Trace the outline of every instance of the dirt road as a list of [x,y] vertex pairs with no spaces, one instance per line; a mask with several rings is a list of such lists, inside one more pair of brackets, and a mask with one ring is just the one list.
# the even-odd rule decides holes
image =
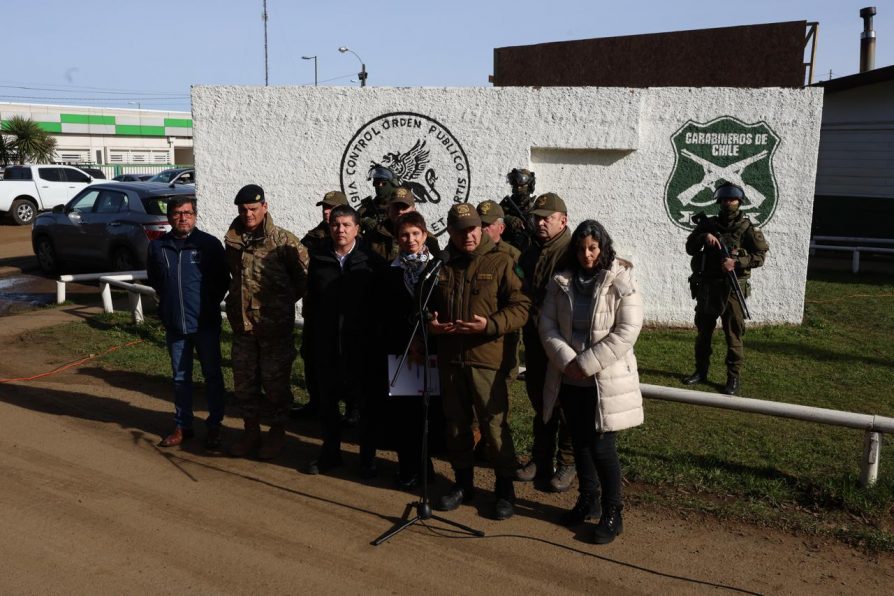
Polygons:
[[[445,516],[487,532],[484,538],[465,537],[434,521],[416,525],[376,548],[369,542],[390,527],[414,496],[389,488],[395,465],[387,452],[379,479],[365,485],[356,480],[356,445],[349,444],[348,467],[334,476],[307,476],[294,470],[311,458],[319,441],[310,423],[290,426],[287,453],[273,464],[208,455],[198,446],[164,451],[154,445],[173,422],[165,372],[151,376],[103,369],[97,361],[34,381],[0,384],[0,593],[402,593],[801,593],[886,592],[894,582],[894,557],[873,558],[838,544],[659,511],[632,507],[625,511],[625,533],[612,545],[597,547],[585,542],[586,531],[562,528],[552,521],[573,502],[574,494],[550,495],[520,484],[518,515],[509,521],[495,522],[483,517],[492,498],[488,472],[480,474],[482,489],[476,503]],[[61,365],[39,344],[21,339],[28,329],[91,315],[83,306],[41,311],[0,318],[0,379],[30,376]],[[439,461],[436,492],[447,486],[448,467]],[[233,441],[237,421],[227,418],[224,440]]]

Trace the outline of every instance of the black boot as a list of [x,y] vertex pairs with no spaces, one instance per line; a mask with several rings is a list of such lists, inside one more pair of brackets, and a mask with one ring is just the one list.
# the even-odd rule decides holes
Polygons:
[[561,515],[560,523],[565,526],[574,526],[579,525],[590,519],[598,517],[601,509],[598,501],[594,493],[580,493],[576,503],[572,508]]
[[434,507],[437,511],[452,511],[458,508],[462,504],[470,503],[474,499],[473,469],[455,470],[455,476],[456,480],[446,494],[442,495]]
[[739,378],[737,375],[729,374],[728,373],[726,385],[721,392],[727,395],[734,396],[738,393],[740,386]]
[[609,505],[604,507],[598,525],[594,528],[593,541],[594,544],[607,544],[613,541],[615,537],[621,534],[623,530],[623,525],[621,513],[623,508],[622,505]]
[[692,385],[705,382],[708,377],[707,369],[696,369],[692,374],[688,376],[681,379],[681,382],[685,385]]
[[512,478],[496,477],[495,493],[496,499],[494,511],[494,518],[497,520],[503,520],[511,518],[514,514],[515,493]]

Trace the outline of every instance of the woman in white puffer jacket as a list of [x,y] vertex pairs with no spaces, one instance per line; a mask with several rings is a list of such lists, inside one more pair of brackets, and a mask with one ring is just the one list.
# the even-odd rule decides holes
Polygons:
[[[593,541],[598,544],[610,543],[622,530],[621,473],[616,444],[616,432],[643,423],[643,411],[637,364],[633,349],[643,323],[643,300],[632,274],[632,264],[616,257],[610,236],[599,222],[587,219],[574,231],[566,253],[548,287],[539,324],[539,331],[549,362],[544,389],[544,420],[548,420],[559,399],[572,434],[580,495],[575,506],[562,516],[562,523],[569,526],[581,524],[601,510],[600,520],[594,531]],[[595,497],[601,488],[601,500]]]

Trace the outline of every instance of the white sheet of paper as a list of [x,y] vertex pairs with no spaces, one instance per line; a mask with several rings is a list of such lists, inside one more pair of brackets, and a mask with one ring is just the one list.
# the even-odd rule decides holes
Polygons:
[[[421,396],[424,388],[424,372],[423,367],[407,360],[393,386],[389,387],[389,396]],[[430,356],[428,369],[429,373],[429,395],[440,395],[440,382],[436,356]],[[388,354],[388,382],[391,383],[400,361],[400,356]]]

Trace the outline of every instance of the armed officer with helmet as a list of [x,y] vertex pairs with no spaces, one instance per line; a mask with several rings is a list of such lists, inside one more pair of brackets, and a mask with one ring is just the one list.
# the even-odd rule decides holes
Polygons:
[[741,296],[746,299],[750,292],[749,281],[752,269],[763,265],[769,248],[762,232],[739,209],[748,200],[741,186],[725,182],[714,190],[714,200],[721,206],[718,215],[710,217],[697,216],[692,219],[698,224],[686,240],[686,251],[691,257],[692,275],[689,280],[692,296],[696,299],[695,320],[697,335],[695,346],[695,372],[681,380],[685,385],[692,385],[707,381],[712,348],[711,343],[716,321],[720,317],[727,345],[726,361],[727,377],[722,393],[735,396],[740,388],[740,375],[744,359],[743,337],[745,330],[745,305],[741,303],[733,286],[731,271],[742,290]]
[[507,181],[511,187],[511,194],[504,197],[500,204],[504,212],[504,220],[506,228],[503,234],[503,239],[523,253],[531,244],[531,238],[536,233],[530,223],[530,211],[534,202],[535,174],[531,170],[514,168],[507,175]]
[[361,230],[365,233],[376,228],[387,219],[387,204],[397,184],[390,169],[380,165],[375,165],[369,170],[368,179],[372,180],[375,195],[366,196],[361,202],[357,210],[361,221]]

